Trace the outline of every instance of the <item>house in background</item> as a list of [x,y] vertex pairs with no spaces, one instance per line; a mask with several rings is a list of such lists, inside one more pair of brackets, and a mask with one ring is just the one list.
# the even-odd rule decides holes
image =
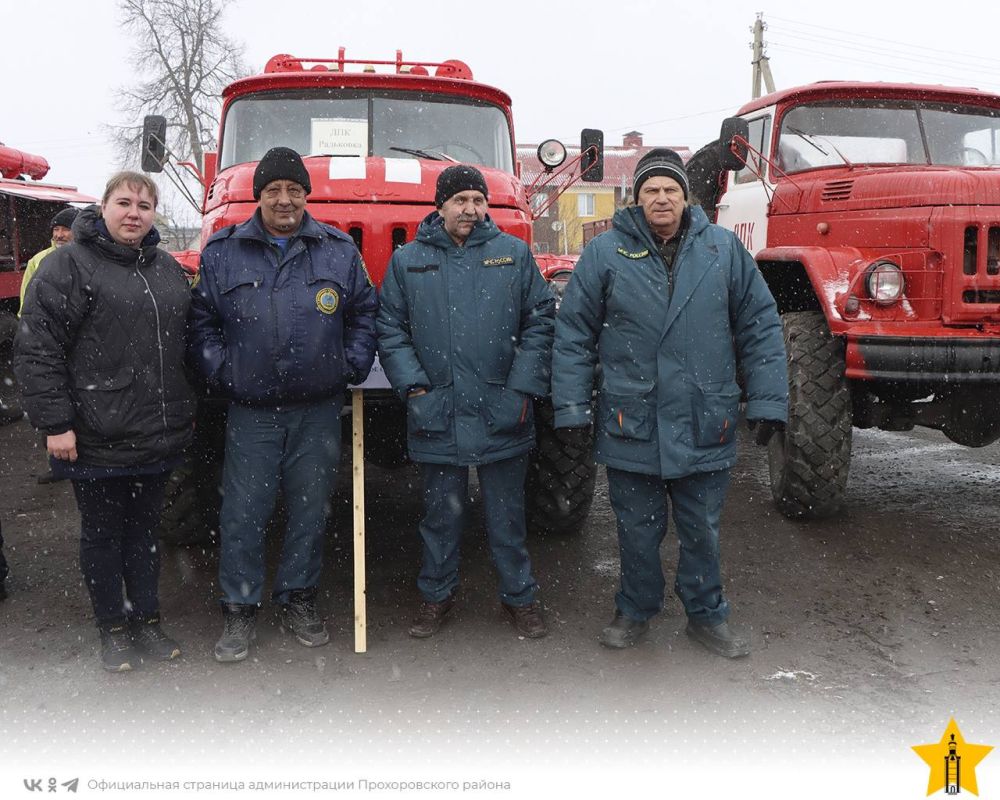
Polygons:
[[[583,246],[583,224],[611,217],[615,211],[631,200],[631,180],[636,163],[643,155],[654,147],[643,144],[642,132],[632,131],[624,134],[621,146],[604,146],[604,180],[595,183],[579,182],[567,191],[533,223],[534,249],[538,253],[578,254]],[[523,145],[518,147],[517,155],[521,165],[521,180],[528,187],[543,169],[537,157],[537,145]],[[669,147],[677,152],[686,162],[693,153],[687,146],[657,145]],[[569,146],[567,160],[579,154],[579,146]],[[537,209],[548,195],[538,194],[534,200]]]

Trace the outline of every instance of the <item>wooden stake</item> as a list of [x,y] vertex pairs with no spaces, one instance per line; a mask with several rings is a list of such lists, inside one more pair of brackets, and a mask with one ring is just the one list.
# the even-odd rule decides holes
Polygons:
[[353,445],[352,456],[354,519],[354,600],[355,622],[355,653],[365,653],[367,649],[366,624],[365,523],[364,468],[364,434],[363,389],[352,389],[352,417]]

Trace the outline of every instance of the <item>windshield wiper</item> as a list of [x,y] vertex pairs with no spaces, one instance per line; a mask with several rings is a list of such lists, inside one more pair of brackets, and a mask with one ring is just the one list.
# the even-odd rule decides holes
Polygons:
[[399,147],[395,146],[391,146],[387,149],[409,154],[421,158],[438,161],[452,161],[457,163],[457,160],[442,153],[415,148]]
[[853,169],[853,163],[837,148],[835,144],[826,137],[819,136],[814,134],[808,134],[798,129],[790,127],[786,129],[793,134],[797,135],[825,156],[830,155],[813,140],[816,138],[820,139],[831,147],[836,154],[848,168]]
[[791,133],[800,137],[805,142],[825,156],[830,154],[822,148],[813,140],[812,135],[806,133],[796,128],[790,127],[785,128]]

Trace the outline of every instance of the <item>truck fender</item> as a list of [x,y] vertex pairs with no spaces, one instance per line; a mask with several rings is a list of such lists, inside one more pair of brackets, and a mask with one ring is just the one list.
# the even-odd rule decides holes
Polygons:
[[847,247],[833,248],[811,247],[770,247],[759,251],[756,256],[757,263],[777,302],[780,313],[811,310],[821,310],[829,323],[845,321],[837,305],[838,297],[847,291],[857,264],[863,261],[863,254],[856,248]]

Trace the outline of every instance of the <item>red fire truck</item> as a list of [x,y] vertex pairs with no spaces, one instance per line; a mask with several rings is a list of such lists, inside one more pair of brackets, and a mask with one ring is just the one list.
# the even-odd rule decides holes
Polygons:
[[[530,242],[533,216],[529,195],[519,179],[510,96],[498,89],[475,81],[469,67],[456,59],[437,63],[405,61],[398,50],[394,61],[346,59],[343,47],[335,59],[306,59],[282,54],[270,58],[261,74],[237,80],[224,90],[218,153],[207,154],[201,179],[204,186],[202,242],[222,227],[248,219],[256,209],[251,185],[257,161],[273,146],[288,146],[303,155],[312,186],[308,210],[318,220],[335,225],[353,237],[377,286],[381,283],[394,249],[412,240],[421,221],[434,207],[435,181],[442,170],[455,162],[478,164],[488,184],[491,216],[501,229]],[[543,402],[538,409],[538,445],[528,481],[530,520],[535,529],[570,532],[579,530],[592,499],[595,468],[589,452],[575,447],[550,426],[551,410]],[[205,467],[221,463],[221,410],[203,403],[193,466],[173,476],[164,515],[164,538],[182,541],[211,526],[217,500],[216,471]],[[405,462],[405,410],[389,390],[378,363],[365,386],[366,456],[382,467]],[[548,181],[533,189],[546,189],[549,198],[534,211],[541,214],[573,179],[601,180],[603,141],[600,131],[584,131],[580,155],[566,162],[566,148],[551,139],[539,148],[539,157],[551,170]],[[146,122],[143,140],[143,169],[159,172],[165,160],[166,120],[151,116]],[[563,283],[573,263],[560,260],[542,266],[546,278]],[[194,509],[208,510],[207,518],[196,521]]]
[[723,225],[735,231],[754,256],[777,301],[784,323],[790,393],[790,419],[785,435],[772,438],[768,452],[772,493],[779,508],[789,516],[822,516],[835,512],[842,502],[850,462],[852,427],[904,431],[919,425],[936,428],[958,444],[979,447],[1000,439],[1000,96],[971,89],[877,83],[823,82],[776,92],[749,103],[723,125],[719,144],[701,149],[687,164],[694,195]]
[[9,421],[21,418],[17,389],[11,367],[11,350],[16,329],[22,273],[30,258],[50,245],[50,220],[56,213],[71,203],[93,203],[96,199],[78,192],[72,187],[38,182],[48,173],[49,165],[44,158],[0,144],[0,421]]

